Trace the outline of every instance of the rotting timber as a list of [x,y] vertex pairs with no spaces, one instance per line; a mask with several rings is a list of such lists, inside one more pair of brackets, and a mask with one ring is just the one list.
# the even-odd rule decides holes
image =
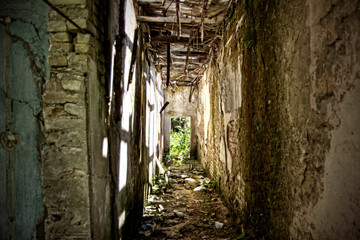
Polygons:
[[221,40],[218,31],[222,24],[231,5],[232,1],[228,0],[217,1],[207,0],[196,1],[190,0],[177,1],[173,0],[138,0],[137,5],[139,9],[138,21],[142,23],[142,27],[147,41],[148,56],[153,60],[157,69],[161,74],[163,81],[166,85],[179,86],[192,86],[200,79],[206,67],[212,56],[211,51],[213,45]]

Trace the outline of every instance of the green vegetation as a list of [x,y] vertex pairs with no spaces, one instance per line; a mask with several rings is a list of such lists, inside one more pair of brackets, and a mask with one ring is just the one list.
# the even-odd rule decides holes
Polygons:
[[249,239],[247,240],[252,239],[244,233],[243,233],[237,237],[237,240],[246,240]]
[[170,138],[170,154],[165,157],[165,161],[168,163],[173,163],[177,165],[179,165],[184,162],[188,161],[190,158],[190,130],[189,121],[187,118],[183,118],[179,117],[181,118],[173,118],[172,121],[172,126]]
[[216,184],[216,182],[217,181],[213,180],[208,183],[203,183],[202,186],[208,188],[215,188]]

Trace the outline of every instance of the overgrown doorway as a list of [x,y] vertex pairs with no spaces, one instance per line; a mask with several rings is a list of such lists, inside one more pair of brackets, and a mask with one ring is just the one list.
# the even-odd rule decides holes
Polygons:
[[171,164],[179,165],[190,160],[190,156],[191,134],[191,121],[190,117],[176,117],[172,118],[171,117],[170,148],[169,155],[166,156],[166,163]]

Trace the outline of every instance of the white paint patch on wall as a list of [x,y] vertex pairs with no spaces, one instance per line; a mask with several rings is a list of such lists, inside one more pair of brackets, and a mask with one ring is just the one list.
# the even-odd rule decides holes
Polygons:
[[125,64],[124,65],[124,91],[128,90],[127,89],[129,75],[131,62],[132,54],[132,49],[130,45],[129,46],[130,42],[127,42],[130,40],[132,44],[136,44],[137,43],[133,43],[135,30],[137,27],[137,23],[136,19],[135,12],[132,1],[130,0],[126,0],[125,7],[125,33],[127,37],[124,41],[126,47],[125,52],[125,56],[123,56]]
[[225,142],[223,137],[221,137],[220,146],[219,158],[221,163],[224,165],[226,165],[226,153]]
[[222,91],[221,95],[222,97],[222,101],[224,105],[224,109],[223,109],[225,113],[231,112],[238,109],[241,105],[242,101],[241,89],[242,77],[241,68],[242,60],[241,62],[242,57],[243,56],[239,55],[235,64],[235,66],[233,65],[227,64],[225,68],[221,74],[226,76],[225,81],[221,81],[222,87]]
[[127,180],[127,176],[128,152],[128,145],[126,141],[121,140],[120,146],[120,150],[119,169],[119,180],[118,178],[119,184],[119,192],[126,187]]
[[234,94],[235,108],[238,108],[242,106],[242,91],[241,87],[242,81],[242,74],[241,70],[242,62],[242,55],[240,55],[238,56],[237,69],[237,73],[236,77],[235,82]]
[[204,134],[204,142],[205,152],[207,151],[206,144],[207,146],[208,128],[208,127],[210,120],[211,107],[210,102],[210,89],[208,81],[206,71],[204,74],[203,80],[205,83],[201,92],[201,103],[203,104],[204,110]]
[[339,110],[338,115],[341,116],[341,126],[332,132],[331,148],[326,157],[325,166],[324,191],[321,198],[313,210],[310,215],[316,230],[312,233],[315,239],[356,239],[360,239],[360,233],[358,230],[360,226],[360,202],[359,198],[360,194],[360,130],[359,126],[360,118],[360,111],[358,103],[360,102],[360,91],[359,80],[358,85],[353,91],[347,93],[344,98],[343,102],[339,104]]

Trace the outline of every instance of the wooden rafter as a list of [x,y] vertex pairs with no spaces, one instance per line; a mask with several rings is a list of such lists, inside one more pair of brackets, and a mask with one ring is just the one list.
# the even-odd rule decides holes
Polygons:
[[168,41],[167,46],[167,80],[166,85],[168,88],[170,81],[170,69],[171,61],[170,48],[170,44]]
[[[141,22],[163,23],[176,23],[176,16],[169,16],[165,17],[159,16],[138,16],[138,20]],[[193,18],[180,18],[181,23],[190,24],[198,24],[202,22],[201,18],[195,17]],[[217,24],[219,21],[216,19],[214,19],[204,18],[204,24]]]
[[148,53],[151,58],[155,60],[155,66],[161,73],[162,78],[166,85],[178,86],[182,85],[187,86],[193,86],[191,91],[194,91],[195,85],[200,79],[207,65],[211,58],[209,54],[214,45],[222,38],[217,35],[222,23],[233,0],[136,0],[139,7],[138,21],[148,27],[146,43]]
[[177,35],[177,39],[179,40],[181,36],[181,29],[180,14],[180,0],[176,0],[176,12],[177,24],[178,28]]

